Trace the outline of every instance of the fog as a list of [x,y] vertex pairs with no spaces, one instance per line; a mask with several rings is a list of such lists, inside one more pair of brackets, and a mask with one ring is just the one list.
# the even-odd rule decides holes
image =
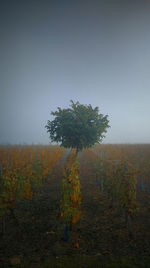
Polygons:
[[53,119],[49,112],[56,110],[58,106],[66,109],[70,104],[70,100],[77,101],[83,104],[90,104],[94,107],[98,106],[101,113],[108,114],[111,128],[109,128],[103,143],[150,143],[150,56],[150,5],[145,1],[88,1],[14,1],[1,1],[0,22],[1,27],[0,62],[1,71],[0,76],[0,144],[30,144],[35,143],[48,144],[50,140],[45,128],[48,119]]

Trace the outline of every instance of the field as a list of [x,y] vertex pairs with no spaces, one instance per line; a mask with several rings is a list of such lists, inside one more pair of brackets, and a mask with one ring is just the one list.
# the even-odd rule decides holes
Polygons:
[[0,152],[0,234],[0,267],[135,267],[150,267],[150,152],[150,145],[96,145],[90,149],[80,152],[77,159],[73,151],[55,146],[0,146]]

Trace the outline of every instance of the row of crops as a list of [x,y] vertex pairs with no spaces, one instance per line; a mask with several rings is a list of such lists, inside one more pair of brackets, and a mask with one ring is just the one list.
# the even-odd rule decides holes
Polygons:
[[[123,173],[125,172],[132,173],[134,178],[132,178],[132,182],[135,178],[135,184],[137,185],[136,189],[140,191],[144,191],[144,193],[150,194],[150,145],[143,145],[137,144],[139,145],[107,145],[95,146],[92,150],[92,152],[95,156],[90,157],[99,165],[98,169],[104,172],[107,168],[107,173],[105,172],[106,174],[105,179],[106,181],[108,177],[114,177],[112,176],[113,170],[115,170],[119,172],[118,176],[116,173],[117,180],[119,184],[122,175],[122,171]],[[95,157],[98,159],[95,161]],[[101,168],[103,164],[104,168]]]
[[3,234],[5,231],[5,215],[9,212],[13,213],[13,209],[20,201],[24,200],[32,200],[33,196],[43,185],[43,181],[51,175],[55,166],[63,155],[64,149],[59,147],[53,146],[15,146],[9,147],[1,146],[0,149],[0,219],[3,223]]
[[[128,229],[130,235],[132,236],[132,221],[136,216],[140,210],[140,202],[139,196],[143,196],[145,198],[150,198],[150,165],[149,161],[150,157],[150,146],[146,145],[95,145],[92,149],[84,150],[84,159],[86,163],[87,175],[88,178],[89,167],[92,167],[93,178],[97,186],[100,190],[100,192],[105,194],[110,202],[110,207],[118,207],[119,213],[120,215],[124,215],[125,224]],[[62,212],[61,215],[64,221],[64,228],[65,238],[67,241],[67,230],[69,229],[70,223],[75,221],[75,224],[80,219],[81,211],[80,207],[81,205],[81,199],[79,175],[79,166],[77,160],[77,158],[72,156],[72,161],[70,167],[65,174],[62,181],[63,187],[63,199],[61,202],[61,208]],[[76,182],[78,186],[76,190],[75,186]],[[76,195],[73,193],[75,189]],[[69,165],[69,158],[68,160],[68,167]],[[74,211],[76,212],[74,217]]]
[[96,145],[90,150],[84,150],[84,161],[86,162],[87,170],[87,175],[92,169],[87,167],[92,167],[93,181],[98,188],[99,188],[100,192],[104,194],[110,202],[110,206],[115,208],[118,207],[120,215],[124,215],[125,223],[130,233],[132,225],[132,221],[140,210],[141,202],[143,199],[147,199],[147,202],[150,198],[150,145]]
[[[137,195],[142,194],[149,199],[150,193],[150,145],[97,145],[89,150],[84,150],[84,159],[82,162],[86,161],[87,174],[89,171],[88,167],[92,167],[93,179],[99,188],[101,193],[106,193],[106,194],[111,202],[111,206],[118,206],[124,213],[125,221],[127,226],[130,227],[130,223],[133,217],[138,213],[139,207],[137,199]],[[13,212],[13,208],[22,200],[32,200],[33,196],[43,185],[43,181],[52,175],[54,168],[64,154],[64,150],[62,147],[52,146],[15,146],[10,147],[0,146],[0,217],[3,222],[3,232],[5,232],[5,215],[9,212]],[[79,163],[76,155],[73,150],[67,159],[62,176],[62,196],[60,202],[60,219],[62,223],[63,239],[67,241],[68,240],[69,232],[74,224],[80,219],[81,213],[81,194],[80,187],[79,172]]]
[[81,198],[82,200],[80,188],[79,171],[79,163],[77,157],[77,156],[74,151],[72,151],[69,156],[67,160],[66,166],[62,179],[62,197],[60,201],[60,218],[62,225],[62,237],[64,241],[68,241],[69,237],[69,232],[72,228],[72,226],[78,222],[80,218],[81,212]]

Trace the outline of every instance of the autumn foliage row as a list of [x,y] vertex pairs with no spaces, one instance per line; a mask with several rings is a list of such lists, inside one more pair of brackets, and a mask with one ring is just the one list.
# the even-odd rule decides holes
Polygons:
[[98,145],[89,150],[84,150],[84,160],[87,167],[87,173],[93,174],[95,183],[99,187],[101,192],[103,192],[107,196],[110,201],[112,207],[117,207],[124,212],[126,223],[128,223],[129,217],[136,215],[139,209],[139,203],[137,197],[138,193],[138,197],[143,194],[149,198],[150,180],[150,167],[148,159],[150,158],[150,146],[138,145]]
[[51,175],[54,167],[61,157],[63,153],[63,149],[58,147],[53,146],[41,147],[22,146],[16,147],[12,146],[7,148],[2,146],[0,149],[0,157],[1,155],[0,162],[0,218],[11,209],[19,202],[24,199],[31,200],[33,195],[37,192],[38,187],[42,187],[42,183],[44,179]]
[[72,152],[67,160],[67,163],[66,168],[63,175],[62,184],[62,198],[60,202],[60,215],[61,221],[67,225],[69,228],[71,224],[75,224],[80,218],[81,212],[81,194],[80,190],[79,171],[79,164],[77,158],[77,157],[74,152]]

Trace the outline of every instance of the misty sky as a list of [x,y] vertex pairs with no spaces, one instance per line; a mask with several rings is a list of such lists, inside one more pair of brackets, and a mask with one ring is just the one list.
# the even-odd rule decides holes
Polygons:
[[150,143],[150,16],[150,6],[144,1],[121,0],[77,1],[49,0],[37,1],[5,0],[0,2],[0,70],[0,144],[10,143],[14,144],[27,143],[49,143],[49,136],[44,127],[48,119],[52,119],[50,112],[56,110],[58,106],[66,109],[70,104],[70,100],[78,101],[83,104],[90,104],[94,107],[98,106],[101,113],[109,115],[110,127],[103,143]]

